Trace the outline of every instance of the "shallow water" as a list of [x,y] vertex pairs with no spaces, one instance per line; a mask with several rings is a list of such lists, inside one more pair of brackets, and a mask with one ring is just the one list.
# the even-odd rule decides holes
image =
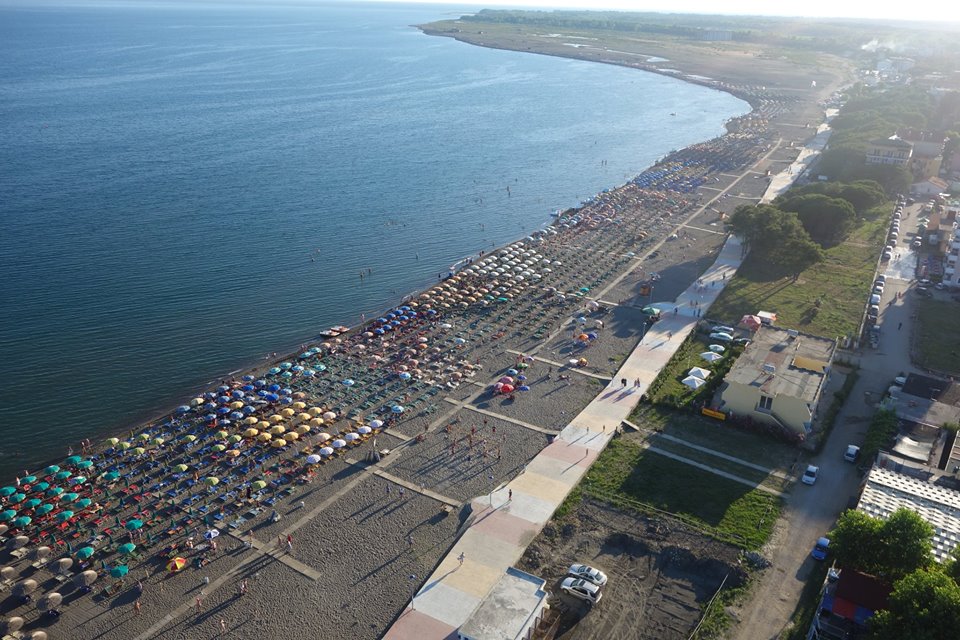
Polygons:
[[479,48],[422,34],[408,25],[456,14],[442,7],[392,6],[230,7],[171,3],[145,6],[0,8],[0,275],[0,474],[64,453],[67,443],[122,428],[181,402],[193,388],[262,359],[265,352],[290,350],[332,324],[353,324],[429,283],[459,258],[525,235],[549,222],[551,211],[576,205],[598,191],[621,183],[670,151],[721,134],[724,120],[748,111],[746,103],[725,94],[668,78],[612,66]]

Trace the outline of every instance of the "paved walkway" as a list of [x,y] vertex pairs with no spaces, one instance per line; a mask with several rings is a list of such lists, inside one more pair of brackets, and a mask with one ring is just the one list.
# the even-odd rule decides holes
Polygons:
[[[383,637],[387,640],[427,640],[452,638],[508,568],[514,565],[569,493],[576,486],[613,435],[616,426],[628,417],[642,395],[696,325],[698,308],[702,313],[713,302],[740,265],[742,252],[739,240],[731,236],[727,241],[713,266],[669,307],[677,309],[666,313],[645,335],[607,387],[529,463],[523,472],[503,487],[472,501],[472,520],[463,534],[416,595],[411,603]],[[621,378],[640,382],[639,386],[621,384]],[[458,569],[461,552],[466,559]]]

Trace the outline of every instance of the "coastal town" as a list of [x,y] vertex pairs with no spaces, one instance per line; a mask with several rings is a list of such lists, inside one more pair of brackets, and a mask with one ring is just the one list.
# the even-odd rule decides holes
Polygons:
[[[333,326],[318,340],[198,391],[169,414],[99,442],[73,443],[63,459],[23,472],[0,489],[2,637],[26,639],[275,638],[499,639],[600,638],[896,638],[916,624],[934,637],[960,618],[960,396],[957,334],[960,188],[960,86],[920,50],[895,55],[879,46],[854,56],[819,50],[811,62],[771,55],[774,45],[736,43],[725,23],[680,43],[647,34],[631,43],[599,27],[511,21],[514,12],[486,13],[419,27],[426,33],[478,45],[623,65],[726,91],[750,103],[751,113],[730,121],[725,135],[671,153],[643,172],[555,216],[552,224],[502,247],[477,253],[359,327]],[[937,599],[943,606],[919,620],[917,603]]]

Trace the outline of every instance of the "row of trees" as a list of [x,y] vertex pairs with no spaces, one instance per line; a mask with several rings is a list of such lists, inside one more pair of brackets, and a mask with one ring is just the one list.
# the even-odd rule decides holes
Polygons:
[[776,199],[771,205],[743,205],[736,208],[729,221],[729,228],[748,244],[755,259],[759,259],[796,275],[823,258],[822,250],[841,243],[855,227],[858,217],[887,199],[879,183],[864,180],[851,183],[818,183],[792,189]]
[[836,527],[830,534],[830,549],[841,568],[858,570],[888,581],[894,586],[886,608],[880,611],[869,620],[870,640],[937,640],[957,637],[960,626],[960,548],[954,550],[954,560],[939,566],[932,555],[933,528],[916,513],[907,509],[900,509],[884,521],[855,510],[849,510],[841,514]]

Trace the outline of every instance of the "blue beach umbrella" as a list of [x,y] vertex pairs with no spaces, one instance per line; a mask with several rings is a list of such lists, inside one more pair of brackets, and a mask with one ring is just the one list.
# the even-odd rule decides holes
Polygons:
[[94,463],[90,460],[83,460],[76,464],[76,466],[80,469],[87,469],[92,467]]
[[25,494],[21,493],[16,493],[11,496],[8,499],[9,502],[14,504],[18,503],[22,501],[26,498]]
[[42,504],[34,510],[37,515],[45,515],[51,512],[54,508],[54,506],[50,504]]
[[274,367],[270,369],[269,368],[268,373],[272,375],[276,375],[280,373],[281,371],[282,370],[278,367]]
[[125,528],[129,531],[133,531],[142,528],[144,524],[142,520],[136,519],[131,519],[125,524]]
[[63,464],[70,465],[74,465],[81,461],[82,459],[80,456],[75,455],[67,457]]
[[35,482],[37,479],[37,477],[33,475],[29,475],[21,479],[21,482],[24,483],[29,484]]
[[131,554],[136,549],[136,545],[132,543],[126,543],[118,547],[118,551],[122,554],[127,555]]
[[79,495],[76,493],[67,493],[60,497],[64,502],[72,502],[78,499]]
[[95,553],[95,549],[90,546],[86,546],[77,550],[76,555],[79,559],[83,560],[88,559]]
[[46,491],[50,486],[50,484],[46,482],[40,482],[33,486],[33,491],[38,492]]
[[19,528],[25,527],[31,523],[32,519],[28,516],[21,516],[13,520],[12,524]]
[[10,509],[0,512],[0,521],[6,521],[14,519],[17,515],[17,511]]
[[5,486],[0,489],[0,496],[6,497],[11,495],[17,492],[17,488],[12,486]]
[[127,575],[129,571],[127,565],[119,565],[110,569],[110,575],[115,578],[121,578]]
[[254,376],[247,374],[249,375],[244,375],[241,379],[246,382],[251,382],[256,379],[255,378]]
[[23,508],[28,509],[34,509],[42,503],[41,499],[35,498],[31,498],[23,503]]

